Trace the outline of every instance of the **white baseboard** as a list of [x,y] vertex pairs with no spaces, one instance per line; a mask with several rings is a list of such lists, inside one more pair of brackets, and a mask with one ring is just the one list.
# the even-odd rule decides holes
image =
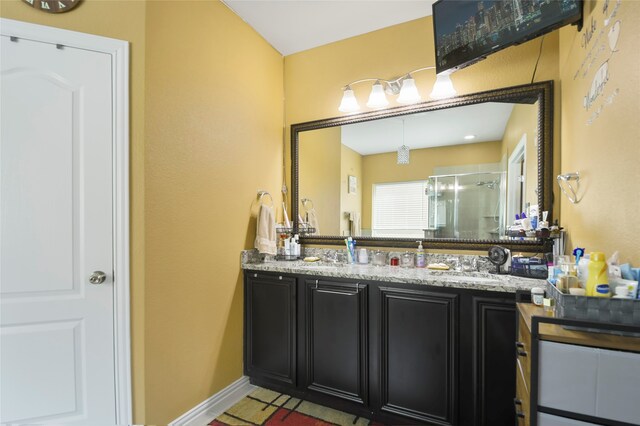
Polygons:
[[254,390],[256,386],[250,384],[248,376],[244,376],[239,379],[182,415],[168,424],[171,426],[202,426],[206,425]]

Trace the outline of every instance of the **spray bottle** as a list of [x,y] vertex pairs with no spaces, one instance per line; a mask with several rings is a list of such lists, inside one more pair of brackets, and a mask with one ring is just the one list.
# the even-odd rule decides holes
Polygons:
[[424,249],[422,243],[421,239],[420,241],[417,241],[419,244],[416,254],[416,267],[418,268],[422,268],[426,267],[426,258]]

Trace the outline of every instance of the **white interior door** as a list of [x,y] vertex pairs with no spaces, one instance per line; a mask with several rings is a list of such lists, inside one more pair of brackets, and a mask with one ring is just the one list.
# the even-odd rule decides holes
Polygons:
[[[104,53],[23,39],[11,39],[3,34],[1,43],[0,245],[1,423],[61,423],[116,424],[114,334],[113,238],[113,168],[112,57]],[[105,272],[105,282],[92,284],[89,278],[96,271]]]

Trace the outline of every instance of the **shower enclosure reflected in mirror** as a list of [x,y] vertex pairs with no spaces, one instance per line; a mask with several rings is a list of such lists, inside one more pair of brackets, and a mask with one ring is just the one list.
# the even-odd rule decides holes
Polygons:
[[[309,204],[320,233],[305,237],[304,243],[341,243],[346,236],[356,236],[360,245],[413,246],[417,239],[428,240],[430,247],[470,249],[482,249],[494,244],[514,246],[523,251],[540,249],[542,241],[516,241],[508,238],[505,231],[517,213],[531,209],[551,211],[552,81],[462,96],[446,100],[301,124],[292,126],[293,213],[306,219]],[[297,197],[314,201],[302,206]]]

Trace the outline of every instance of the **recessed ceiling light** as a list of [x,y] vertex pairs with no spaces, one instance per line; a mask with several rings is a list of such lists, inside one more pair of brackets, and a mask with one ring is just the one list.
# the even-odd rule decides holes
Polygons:
[[468,135],[464,136],[465,141],[466,140],[470,140],[475,139],[476,136],[474,135]]

